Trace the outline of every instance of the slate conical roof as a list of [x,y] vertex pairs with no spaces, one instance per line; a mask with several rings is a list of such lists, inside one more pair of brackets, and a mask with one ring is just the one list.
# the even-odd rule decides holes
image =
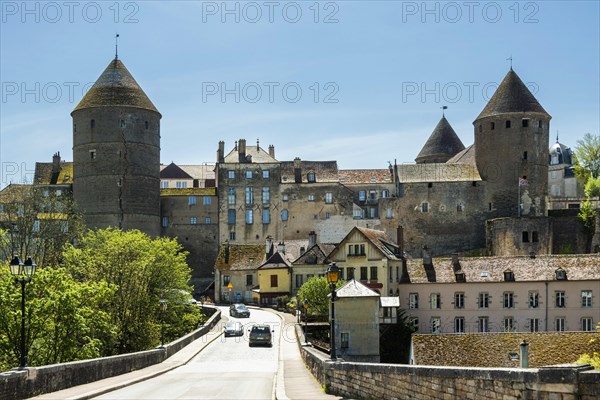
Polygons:
[[485,117],[506,113],[515,112],[535,112],[549,115],[515,72],[511,68],[501,83],[492,97],[477,118],[478,119]]
[[444,115],[435,128],[427,141],[415,160],[418,163],[444,163],[461,151],[466,148],[451,126]]
[[156,108],[136,81],[127,69],[121,60],[115,58],[110,63],[73,111],[88,108],[108,106],[123,106],[140,108],[158,112]]

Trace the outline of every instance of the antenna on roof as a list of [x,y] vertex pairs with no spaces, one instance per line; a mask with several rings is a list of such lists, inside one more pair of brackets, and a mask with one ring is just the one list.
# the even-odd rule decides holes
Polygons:
[[118,41],[119,35],[118,32],[115,36],[115,60],[119,59],[118,58]]
[[257,137],[257,151],[259,148],[259,140]]
[[443,117],[445,117],[445,113],[444,110],[448,109],[448,106],[447,106],[443,105],[445,106],[440,107],[443,111]]
[[512,54],[510,57],[505,60],[510,60],[510,68],[512,71],[512,60],[513,62]]
[[556,143],[560,142],[559,141],[559,132],[557,129]]

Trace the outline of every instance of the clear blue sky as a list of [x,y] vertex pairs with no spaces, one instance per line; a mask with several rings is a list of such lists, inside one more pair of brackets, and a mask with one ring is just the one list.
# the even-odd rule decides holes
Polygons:
[[36,161],[50,161],[53,153],[60,150],[63,159],[72,160],[72,125],[70,113],[82,96],[84,88],[95,81],[114,56],[114,34],[119,33],[119,56],[162,114],[161,131],[161,162],[187,164],[214,162],[219,139],[225,141],[228,152],[240,137],[254,144],[258,138],[263,149],[273,143],[277,159],[337,160],[340,168],[386,168],[387,161],[412,162],[441,117],[441,106],[447,105],[446,116],[466,147],[473,143],[473,122],[509,68],[508,57],[513,57],[513,68],[532,89],[543,107],[552,115],[551,143],[559,130],[560,141],[572,148],[587,131],[598,135],[600,122],[599,5],[597,1],[477,2],[366,1],[226,2],[187,1],[77,2],[39,2],[1,1],[0,42],[2,96],[0,117],[2,185],[30,178]]

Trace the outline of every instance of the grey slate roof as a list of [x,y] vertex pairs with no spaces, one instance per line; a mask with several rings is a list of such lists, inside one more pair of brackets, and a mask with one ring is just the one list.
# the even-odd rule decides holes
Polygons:
[[73,111],[88,108],[110,106],[124,106],[140,108],[158,112],[156,108],[122,62],[123,61],[114,58],[76,107]]
[[486,117],[505,113],[516,112],[535,112],[549,115],[515,72],[511,68],[501,83],[492,97],[479,115],[476,120]]
[[472,144],[451,158],[445,163],[450,164],[467,164],[476,165],[476,149],[474,144]]
[[[301,160],[300,163],[302,182],[307,184],[308,180],[308,172],[315,172],[316,181],[317,183],[322,182],[338,182],[339,178],[338,173],[337,161],[307,161]],[[281,177],[282,183],[295,183],[295,161],[285,161],[281,163]]]
[[459,163],[433,163],[429,164],[404,164],[398,165],[398,180],[402,183],[438,182],[480,181],[481,178],[475,164]]
[[[251,156],[251,163],[276,163],[278,162],[275,158],[271,157],[268,153],[259,146],[251,145],[246,145],[246,157]],[[224,158],[224,163],[240,163],[238,148],[233,148]]]
[[360,282],[352,279],[336,290],[336,297],[340,298],[357,297],[379,297],[380,295],[376,292],[372,290]]
[[465,147],[452,127],[444,116],[443,116],[438,123],[422,149],[415,160],[418,163],[445,162],[453,156],[462,151]]
[[194,179],[189,174],[179,167],[179,166],[172,162],[172,163],[162,169],[161,167],[160,176],[161,179]]

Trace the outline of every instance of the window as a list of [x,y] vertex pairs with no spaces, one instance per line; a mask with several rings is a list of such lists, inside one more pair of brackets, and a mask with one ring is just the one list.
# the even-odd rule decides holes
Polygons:
[[370,190],[369,193],[369,200],[376,200],[377,196],[377,191],[375,190]]
[[248,169],[245,173],[246,179],[251,179],[253,178],[253,174],[252,170]]
[[212,217],[205,217],[205,223],[206,225],[210,225],[212,223],[211,218]]
[[381,196],[382,198],[386,198],[390,197],[390,195],[389,190],[385,189],[387,190],[382,190],[381,192]]
[[421,208],[421,212],[428,212],[429,206],[430,205],[426,202],[422,202],[420,208]]
[[[373,281],[377,281],[378,279],[378,268],[375,266],[371,266],[370,269],[370,280]],[[390,270],[391,272],[391,269]]]
[[508,269],[506,270],[505,270],[503,274],[504,274],[504,281],[513,281],[515,280],[514,273],[512,270]]
[[229,170],[227,171],[228,175],[228,179],[235,179],[235,171],[233,170]]
[[96,150],[89,150],[90,158],[90,160],[95,160],[96,158]]
[[537,291],[530,291],[528,297],[529,308],[538,308],[539,306],[539,295]]
[[532,242],[534,243],[538,242],[538,233],[537,231],[533,231],[532,234]]
[[308,201],[315,201],[315,197],[314,194],[309,194],[308,197]]
[[145,129],[148,129],[149,127],[149,122],[147,121],[145,121]]
[[482,133],[482,125],[480,124],[478,128],[480,133],[481,131]]
[[223,275],[223,286],[228,286],[231,281],[231,279],[230,275]]
[[512,292],[504,292],[503,295],[503,307],[509,309],[514,307],[514,293]]
[[203,205],[211,205],[212,201],[212,198],[209,196],[204,196],[203,199]]
[[478,307],[481,309],[485,309],[489,308],[489,294],[486,292],[480,292],[478,296]]
[[327,192],[325,196],[325,203],[328,204],[332,204],[333,202],[333,196],[332,192]]
[[247,209],[245,214],[246,216],[246,224],[253,224],[253,210],[251,209]]
[[267,205],[270,204],[270,188],[268,187],[263,187],[262,190],[262,203],[263,205]]
[[409,296],[409,309],[418,309],[418,293],[410,293]]
[[362,217],[362,210],[360,209],[354,209],[353,212],[353,218],[356,219],[361,219]]
[[555,294],[555,306],[558,308],[564,308],[566,305],[565,296],[565,292],[563,291],[556,291]]
[[457,206],[457,212],[463,212],[464,210],[464,204],[462,203],[458,203]]
[[504,332],[511,332],[515,330],[514,320],[513,317],[505,317],[503,320],[503,328]]
[[365,281],[368,280],[368,267],[360,267],[360,279],[361,281]]
[[495,129],[495,122],[491,122],[491,124],[490,129],[493,130]]
[[529,119],[522,119],[522,127],[529,127]]
[[437,334],[441,333],[441,321],[439,317],[432,317],[431,320],[431,333],[433,334]]
[[262,212],[262,223],[264,224],[268,224],[271,222],[270,219],[270,209],[263,209]]
[[303,282],[303,275],[297,274],[299,275],[295,275],[295,286],[296,288],[300,288],[302,286]]
[[188,196],[188,205],[195,205],[196,203],[196,196]]
[[359,191],[359,201],[364,202],[366,199],[366,192],[364,191]]
[[392,219],[393,217],[393,213],[392,208],[387,208],[386,211],[386,218],[388,219]]
[[307,175],[307,181],[313,183],[311,182],[316,182],[316,176],[314,172],[309,172]]
[[252,286],[253,284],[253,275],[251,274],[247,274],[246,277],[246,286]]
[[511,128],[511,122],[510,120],[506,120],[505,125],[506,128]]
[[432,188],[433,187],[433,183],[431,182],[428,183],[428,188]]
[[464,317],[455,317],[454,322],[454,332],[457,333],[464,333]]
[[365,254],[365,245],[363,244],[350,244],[348,247],[348,256],[364,256]]
[[555,329],[557,332],[561,332],[565,331],[565,328],[566,322],[564,317],[557,317],[555,320]]
[[253,188],[251,187],[246,187],[245,190],[245,204],[250,205],[254,204],[253,193]]
[[176,188],[187,188],[187,182],[185,181],[177,181],[176,184]]
[[456,309],[460,309],[464,308],[464,293],[462,292],[456,292],[454,295],[454,306]]
[[487,316],[483,316],[478,318],[478,332],[483,333],[489,332],[489,319]]
[[538,128],[542,128],[543,126],[543,124],[541,120],[539,120],[538,123]]
[[430,298],[431,309],[440,309],[441,307],[441,297],[440,293],[431,293]]
[[278,285],[278,276],[276,275],[271,275],[270,278],[270,283],[271,287],[277,287]]
[[169,223],[169,217],[165,216],[163,217],[162,218],[162,227],[168,227]]
[[230,232],[229,235],[229,240],[231,241],[235,240],[236,236],[234,231],[232,232]]
[[528,243],[529,241],[529,232],[525,231],[523,231],[522,234],[522,242],[524,243]]
[[163,188],[168,188],[169,186],[169,182],[167,181],[163,181],[160,183],[160,187]]
[[266,169],[262,171],[262,175],[263,179],[269,179],[270,175],[270,171],[267,169]]
[[288,210],[284,209],[283,211],[282,209],[281,215],[282,221],[288,221]]
[[588,290],[583,290],[585,291],[581,291],[581,306],[584,307],[592,307],[592,291]]
[[32,231],[35,232],[39,232],[40,230],[40,221],[37,219],[35,219],[33,224]]
[[523,154],[523,160],[527,160],[528,156],[528,152],[526,151],[524,151]]
[[369,210],[369,218],[374,219],[372,218],[376,218],[377,214],[377,212],[376,214],[377,209],[373,207],[370,207]]
[[196,225],[197,223],[197,217],[190,217],[190,224],[192,225]]
[[325,219],[330,219],[331,215],[331,214],[330,212],[326,212],[325,215]]
[[493,203],[491,202],[489,202],[488,206],[488,210],[491,211],[493,210]]
[[232,187],[228,188],[228,205],[235,205],[236,201],[236,199],[235,188],[230,188]]
[[125,127],[125,120],[120,120],[120,127],[123,128]]
[[590,317],[585,317],[581,319],[581,330],[584,331],[591,331],[594,329],[593,324],[593,319]]
[[236,223],[236,210],[234,209],[228,209],[228,225],[235,225]]
[[288,201],[289,196],[287,194],[283,194],[285,195],[282,195],[282,201]]
[[95,128],[95,119],[91,119],[90,124],[90,126],[92,129]]
[[348,349],[349,347],[349,333],[347,332],[342,332],[340,336],[341,340],[341,344],[340,345],[341,349]]
[[537,318],[532,318],[528,319],[529,328],[530,332],[538,332],[539,330],[539,319]]

